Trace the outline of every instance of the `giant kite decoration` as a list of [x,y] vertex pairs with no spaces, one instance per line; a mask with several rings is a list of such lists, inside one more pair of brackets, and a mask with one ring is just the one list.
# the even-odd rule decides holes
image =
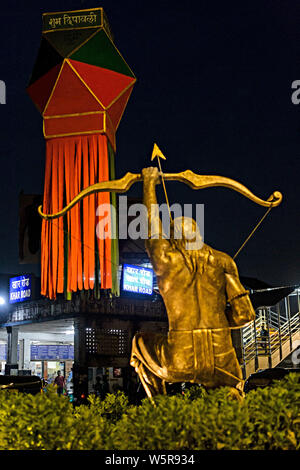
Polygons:
[[[80,192],[92,184],[115,179],[115,134],[136,80],[134,75],[115,46],[110,28],[102,8],[44,14],[42,39],[27,91],[43,117],[43,130],[46,141],[46,157],[43,208],[47,213],[58,212]],[[97,294],[102,289],[110,289],[114,293],[118,292],[117,274],[118,262],[118,245],[116,240],[109,237],[111,225],[117,223],[110,214],[105,237],[96,237],[97,216],[96,211],[99,205],[109,203],[116,205],[115,195],[107,192],[91,195],[55,223],[43,220],[41,239],[41,294],[52,299],[59,293],[69,293],[84,289],[95,289]]]

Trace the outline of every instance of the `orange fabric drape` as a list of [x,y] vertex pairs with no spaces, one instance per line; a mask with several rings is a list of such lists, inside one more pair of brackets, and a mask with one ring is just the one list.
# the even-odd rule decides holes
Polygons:
[[[100,275],[96,271],[95,255],[99,257],[101,289],[110,289],[112,285],[112,273],[110,227],[111,221],[109,213],[108,222],[108,230],[105,240],[100,240],[96,235],[96,227],[99,219],[96,215],[96,211],[99,204],[110,204],[110,193],[99,193],[86,197],[83,201],[72,208],[64,218],[60,218],[47,221],[43,219],[41,238],[41,294],[50,298],[55,298],[57,293],[70,292],[85,289],[93,289],[95,285],[95,278]],[[58,212],[67,204],[83,189],[97,182],[109,180],[109,166],[107,145],[107,136],[100,134],[96,135],[48,139],[46,146],[46,155],[45,178],[43,205],[43,212],[48,213]]]
[[[58,229],[58,257],[57,280],[57,293],[64,293],[64,229],[63,218],[57,219]],[[64,198],[64,158],[63,147],[61,146],[59,147],[58,162],[58,209],[63,208]]]
[[[100,270],[101,286],[105,289],[111,288],[112,282],[112,266],[110,261],[111,257],[111,240],[110,236],[111,224],[111,214],[104,213],[104,217],[108,220],[108,229],[107,227],[108,237],[104,239],[97,237],[98,242],[98,246],[100,261]],[[99,181],[105,181],[109,180],[108,150],[107,146],[103,140],[98,138],[98,152],[100,157],[98,161],[98,175]],[[97,206],[110,203],[110,197],[109,193],[97,193]],[[96,222],[100,222],[100,217],[98,217]]]

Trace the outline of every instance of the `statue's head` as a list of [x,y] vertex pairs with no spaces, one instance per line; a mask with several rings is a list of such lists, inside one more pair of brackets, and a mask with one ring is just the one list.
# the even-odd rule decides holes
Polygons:
[[201,235],[200,230],[196,222],[193,218],[183,216],[175,218],[171,223],[170,230],[170,237],[173,242],[178,248],[190,251],[190,250],[195,251],[200,250],[203,246],[203,239]]
[[205,245],[205,250],[203,250],[204,244],[198,225],[194,219],[187,217],[178,217],[171,222],[170,229],[170,242],[175,249],[181,252],[186,265],[191,273],[203,273],[206,267],[210,253],[210,249]]

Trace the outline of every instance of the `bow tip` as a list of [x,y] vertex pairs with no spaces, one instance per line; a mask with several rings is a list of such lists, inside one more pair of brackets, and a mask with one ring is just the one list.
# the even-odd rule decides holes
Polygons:
[[270,202],[271,202],[273,207],[276,206],[277,206],[282,202],[283,196],[281,192],[279,191],[274,191],[273,193],[268,200]]

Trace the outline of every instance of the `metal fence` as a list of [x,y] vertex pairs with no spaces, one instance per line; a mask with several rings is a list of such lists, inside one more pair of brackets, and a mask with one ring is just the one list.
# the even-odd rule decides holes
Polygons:
[[293,340],[295,336],[300,330],[300,302],[299,289],[296,289],[293,293],[288,296],[272,307],[260,307],[257,311],[256,319],[244,328],[242,330],[242,359],[244,368],[253,358],[257,361],[260,356],[264,356],[269,358],[270,368],[272,365],[272,357],[275,352],[279,352],[279,356],[280,360],[284,359],[283,354],[283,346],[288,343],[289,346],[288,350],[292,352],[293,346]]

